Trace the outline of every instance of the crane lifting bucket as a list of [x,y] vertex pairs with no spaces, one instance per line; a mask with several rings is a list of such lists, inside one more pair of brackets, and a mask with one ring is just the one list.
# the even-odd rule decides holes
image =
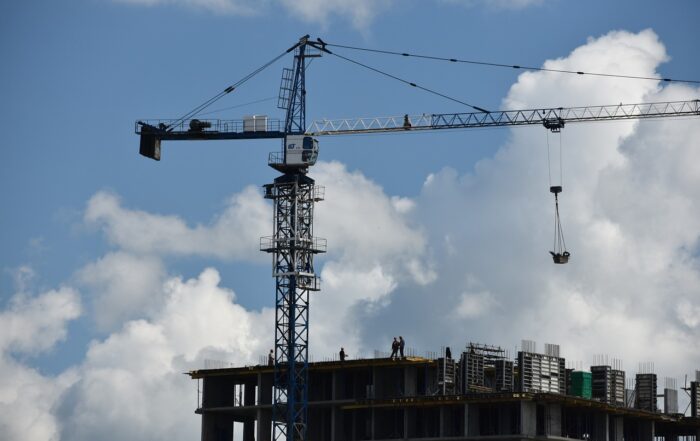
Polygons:
[[566,252],[560,253],[550,252],[553,258],[554,263],[557,264],[564,264],[568,263],[570,255],[569,251],[564,251]]

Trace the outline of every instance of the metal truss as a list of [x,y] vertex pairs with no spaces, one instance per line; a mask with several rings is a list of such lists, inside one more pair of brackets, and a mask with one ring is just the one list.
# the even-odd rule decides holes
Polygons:
[[315,275],[313,263],[314,254],[326,252],[326,240],[313,237],[313,215],[315,203],[323,199],[324,188],[316,186],[314,180],[301,173],[280,175],[272,184],[265,185],[265,197],[274,202],[274,236],[261,238],[260,249],[273,255],[273,275],[276,279],[276,313],[273,418],[273,441],[302,441],[306,439],[306,428],[308,401],[308,389],[307,378],[308,362],[309,292],[320,290],[320,279]]
[[576,122],[634,119],[643,119],[700,115],[700,100],[685,101],[611,105],[565,108],[556,108],[486,112],[408,115],[388,117],[339,119],[333,120],[317,120],[312,122],[307,130],[307,134],[314,136],[408,131],[508,126],[531,125],[543,125],[548,128],[562,127],[565,123]]

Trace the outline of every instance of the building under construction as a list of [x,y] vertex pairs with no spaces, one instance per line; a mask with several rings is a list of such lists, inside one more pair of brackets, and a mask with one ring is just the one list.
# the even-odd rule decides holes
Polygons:
[[[700,375],[685,389],[691,397],[691,415],[658,412],[656,405],[656,375],[648,372],[636,375],[637,399],[632,403],[624,401],[624,371],[595,365],[588,374],[588,391],[567,386],[568,371],[556,345],[547,345],[544,354],[536,353],[534,342],[523,342],[523,351],[518,352],[515,363],[501,348],[470,343],[456,361],[449,357],[406,357],[402,359],[378,358],[308,363],[308,411],[306,439],[312,441],[401,440],[474,440],[574,439],[590,441],[671,441],[700,441],[699,390]],[[196,412],[202,416],[201,441],[229,441],[235,439],[245,441],[272,441],[274,367],[265,365],[196,370],[189,373],[197,382],[201,395]],[[677,411],[677,403],[664,403],[664,408]]]

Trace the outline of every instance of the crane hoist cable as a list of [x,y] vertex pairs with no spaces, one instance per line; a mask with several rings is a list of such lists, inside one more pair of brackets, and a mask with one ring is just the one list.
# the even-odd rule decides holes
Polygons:
[[483,108],[452,97],[442,93],[407,80],[379,69],[358,61],[328,50],[326,49],[322,49],[327,53],[349,62],[357,65],[382,75],[403,83],[449,100],[469,107],[479,112],[490,113],[491,112]]
[[204,102],[191,110],[168,126],[171,129],[186,120],[195,116],[211,105],[249,80],[280,59],[288,53],[295,49],[299,45],[295,45],[250,73]]
[[560,218],[558,196],[563,191],[563,154],[561,128],[551,130],[555,133],[559,134],[559,178],[558,185],[553,185],[552,178],[552,163],[550,150],[549,135],[550,130],[547,130],[546,138],[547,142],[547,155],[549,179],[550,188],[550,192],[554,194],[555,200],[554,233],[553,249],[550,253],[555,264],[567,264],[571,253],[567,250]]
[[269,97],[243,103],[236,105],[222,108],[213,110],[206,112],[200,112],[199,115],[208,115],[221,112],[228,110],[239,108],[251,105],[274,100],[279,98],[277,96]]
[[637,75],[617,74],[594,72],[587,72],[579,70],[572,70],[548,68],[489,62],[473,60],[426,55],[366,48],[344,45],[329,43],[324,43],[328,46],[354,50],[382,54],[442,61],[503,68],[550,72],[568,74],[594,76],[625,79],[646,80],[694,84],[700,84],[700,80],[665,78],[641,76]]

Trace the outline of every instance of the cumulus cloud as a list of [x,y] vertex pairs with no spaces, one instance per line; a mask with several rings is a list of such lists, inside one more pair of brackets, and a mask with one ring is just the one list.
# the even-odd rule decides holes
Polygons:
[[[318,204],[315,233],[328,238],[330,253],[316,266],[323,278],[323,291],[311,295],[311,349],[320,359],[344,346],[353,357],[386,344],[393,335],[404,334],[409,345],[433,349],[445,345],[458,348],[468,340],[511,346],[523,337],[563,344],[562,353],[571,360],[587,360],[603,351],[628,360],[627,368],[640,360],[656,360],[661,374],[676,375],[700,365],[700,351],[687,350],[700,339],[698,249],[700,234],[700,171],[694,166],[700,159],[700,129],[694,119],[569,126],[564,129],[565,168],[561,210],[572,258],[570,265],[554,267],[549,256],[553,226],[553,202],[548,189],[545,133],[542,128],[516,129],[495,156],[480,161],[471,173],[461,174],[447,167],[428,176],[418,196],[394,198],[374,182],[338,163],[319,163],[312,172],[319,185],[325,185],[327,200]],[[79,283],[93,293],[95,312],[113,333],[92,343],[82,364],[55,378],[45,377],[10,357],[10,351],[34,353],[48,349],[65,336],[65,323],[81,313],[76,291],[66,287],[34,297],[21,293],[0,316],[1,367],[12,374],[0,380],[0,430],[12,434],[30,433],[21,439],[77,440],[98,439],[196,439],[201,421],[192,414],[196,386],[181,372],[202,367],[205,358],[222,358],[237,364],[255,363],[273,345],[274,310],[250,311],[237,304],[234,292],[222,286],[216,269],[205,269],[197,278],[168,277],[162,259],[168,256],[200,256],[255,261],[260,254],[257,239],[271,230],[271,209],[251,186],[230,198],[221,214],[205,225],[188,225],[182,218],[126,208],[116,195],[100,192],[87,203],[85,221],[99,228],[117,249],[78,272]],[[685,99],[699,96],[698,89],[674,85],[661,89],[656,82],[576,79],[540,72],[522,74],[504,99],[504,107],[530,107]],[[651,76],[668,56],[652,30],[638,33],[616,32],[591,40],[565,57],[546,62],[551,67],[593,66],[602,71],[614,71],[623,63],[630,71]],[[43,402],[14,422],[13,412],[30,404],[19,397]],[[119,293],[134,292],[119,304]]]
[[[546,136],[543,128],[515,129],[495,156],[478,162],[473,172],[461,175],[449,168],[428,176],[411,214],[424,227],[439,276],[430,286],[422,287],[399,280],[384,309],[361,317],[367,324],[362,340],[376,343],[376,336],[389,326],[399,330],[411,322],[410,339],[418,345],[433,347],[449,342],[459,346],[470,339],[512,347],[522,338],[561,343],[564,356],[588,362],[593,354],[606,352],[625,359],[630,367],[643,360],[657,360],[656,366],[667,375],[678,375],[700,366],[700,351],[690,350],[700,338],[696,316],[700,302],[698,262],[700,170],[692,165],[700,161],[700,128],[695,120],[661,120],[566,126],[561,136],[564,153],[564,191],[559,200],[567,242],[572,253],[571,264],[555,267],[548,256],[553,234],[553,200],[548,190]],[[700,95],[698,88],[676,85],[660,89],[658,82],[611,79],[596,80],[538,72],[522,73],[505,98],[503,108],[522,108],[695,99]],[[665,49],[652,30],[635,33],[617,31],[589,41],[565,57],[545,62],[545,66],[565,69],[583,65],[607,72],[627,70],[648,76],[657,75],[655,68],[667,59]],[[553,145],[558,145],[557,135],[550,135]]]
[[78,280],[86,287],[93,304],[93,312],[92,316],[101,330],[110,330],[130,319],[142,317],[161,305],[162,298],[160,286],[165,276],[165,269],[161,260],[157,257],[134,255],[121,251],[107,254],[95,262],[88,264],[78,272]]
[[545,3],[545,0],[441,0],[445,2],[471,7],[478,7],[478,6],[490,8],[498,10],[517,10],[532,6],[539,6]]
[[259,237],[269,234],[271,214],[270,208],[265,202],[257,188],[250,186],[229,199],[223,212],[207,225],[188,226],[184,220],[175,215],[158,215],[139,210],[134,210],[122,207],[120,199],[112,193],[100,192],[93,196],[88,203],[85,213],[85,221],[102,229],[111,242],[123,250],[137,254],[168,255],[182,256],[192,255],[230,259],[260,261],[264,258],[259,251]]
[[[174,5],[203,10],[218,14],[226,14],[244,16],[254,16],[277,11],[280,5],[293,15],[308,23],[317,23],[326,29],[333,20],[348,20],[353,27],[362,31],[367,30],[377,17],[400,4],[395,0],[112,0],[118,2],[151,7],[158,6]],[[470,7],[484,7],[496,10],[517,10],[532,6],[542,5],[546,0],[437,0],[442,3],[462,5]]]
[[356,28],[364,29],[373,21],[376,16],[390,8],[394,2],[393,0],[355,0],[351,1],[345,0],[279,0],[286,8],[306,21],[324,24],[328,23],[329,19],[334,16],[341,18],[347,17]]
[[66,336],[65,323],[77,317],[81,314],[80,300],[76,290],[66,287],[56,290],[52,290],[34,297],[24,293],[20,293],[12,297],[9,303],[9,308],[4,311],[0,312],[0,351],[13,351],[35,355],[52,347]]
[[64,394],[57,406],[57,413],[62,423],[61,439],[79,440],[106,439],[163,440],[197,438],[199,431],[199,420],[191,417],[196,395],[196,385],[182,372],[203,367],[205,358],[221,357],[238,365],[256,363],[259,355],[264,355],[274,339],[269,332],[274,322],[274,312],[267,309],[260,312],[247,311],[235,302],[235,293],[220,286],[219,273],[213,269],[206,269],[195,279],[170,278],[161,287],[164,303],[161,308],[143,319],[129,321],[106,339],[92,342],[83,363],[77,369],[78,378]]
[[245,15],[254,15],[259,12],[260,8],[255,4],[264,5],[270,1],[265,0],[261,1],[243,0],[113,0],[122,3],[146,6],[168,5],[172,4],[204,10],[215,13],[222,14]]
[[[62,392],[74,379],[74,373],[70,370],[55,378],[44,376],[36,370],[18,361],[16,355],[32,356],[49,350],[66,337],[66,327],[68,322],[78,317],[81,312],[80,300],[76,291],[69,288],[62,288],[45,292],[35,296],[26,292],[23,285],[23,290],[11,298],[7,308],[0,312],[0,401],[0,432],[7,441],[58,441],[59,422],[55,416],[52,407]],[[28,267],[23,267],[17,272],[19,279],[34,272]]]
[[385,11],[393,4],[395,0],[238,0],[113,0],[119,2],[152,7],[156,6],[175,5],[204,10],[219,14],[226,14],[246,16],[260,15],[272,11],[278,11],[280,5],[289,12],[307,22],[320,24],[326,26],[332,18],[348,19],[352,25],[359,29],[364,29],[373,22],[376,16]]
[[412,202],[407,198],[392,198],[384,193],[382,188],[362,175],[359,171],[349,172],[342,163],[335,162],[320,162],[311,173],[318,184],[326,187],[325,200],[319,203],[315,219],[315,231],[327,237],[332,245],[330,251],[332,259],[336,257],[361,265],[371,266],[380,262],[395,261],[399,265],[406,265],[409,260],[425,251],[426,240],[422,232],[405,215],[410,209]]
[[[199,420],[190,418],[195,385],[181,372],[202,367],[205,359],[213,358],[236,364],[256,363],[273,345],[274,313],[272,309],[249,311],[238,305],[233,291],[220,286],[219,272],[208,268],[196,279],[166,278],[162,258],[168,256],[203,255],[224,258],[249,258],[250,250],[241,250],[240,237],[257,237],[264,234],[250,225],[271,230],[271,209],[256,190],[248,188],[230,198],[221,215],[205,226],[189,226],[177,216],[164,216],[125,208],[116,195],[100,192],[88,202],[85,215],[86,222],[99,228],[118,249],[79,271],[77,279],[93,294],[96,319],[110,329],[120,323],[126,322],[104,339],[93,341],[84,361],[76,370],[77,378],[56,406],[63,439],[85,440],[110,434],[114,439],[187,439],[198,436]],[[323,278],[323,292],[311,295],[312,353],[322,356],[337,352],[340,341],[354,356],[362,345],[354,318],[354,309],[372,310],[381,306],[396,285],[394,280],[417,273],[426,245],[422,232],[410,224],[406,216],[412,204],[408,198],[391,198],[359,172],[350,172],[340,163],[319,163],[313,172],[318,183],[325,186],[328,200],[319,204],[316,231],[327,237],[333,248],[320,272]],[[248,229],[233,237],[228,230],[240,229],[245,224]],[[113,402],[132,403],[115,410]],[[425,284],[425,274],[411,278]],[[355,222],[360,215],[366,223]]]

